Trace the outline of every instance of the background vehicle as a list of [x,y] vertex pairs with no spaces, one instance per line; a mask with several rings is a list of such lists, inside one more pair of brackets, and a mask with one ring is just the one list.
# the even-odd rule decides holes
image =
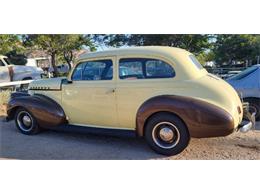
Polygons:
[[9,62],[8,58],[4,56],[0,56],[0,82],[20,81],[23,80],[31,80],[40,79],[42,74],[44,73],[42,69],[38,67],[21,65],[13,65]]
[[66,64],[61,64],[57,66],[57,69],[60,74],[64,74],[69,73],[69,66]]
[[234,76],[227,79],[227,82],[232,85],[243,99],[243,101],[248,102],[249,102],[250,106],[250,112],[255,112],[256,114],[256,119],[260,121],[260,63],[259,65],[255,65]]

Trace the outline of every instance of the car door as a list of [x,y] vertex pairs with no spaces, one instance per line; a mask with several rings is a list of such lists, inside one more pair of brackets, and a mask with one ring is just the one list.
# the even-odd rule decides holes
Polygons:
[[148,57],[135,57],[123,56],[118,59],[118,65],[119,69],[118,74],[118,78],[116,90],[117,104],[119,126],[120,128],[129,129],[135,129],[136,123],[136,115],[138,110],[143,103],[148,99],[155,96],[167,93],[172,85],[172,81],[175,76],[175,72],[172,66],[168,63],[162,60]]
[[63,85],[62,104],[65,112],[70,124],[89,126],[114,128],[118,126],[117,121],[117,111],[115,91],[115,69],[114,67],[115,57],[108,57],[100,59],[93,59],[81,62],[75,68],[71,76],[72,83],[70,83]]
[[10,78],[8,66],[6,66],[2,60],[1,58],[0,60],[0,82],[10,82]]

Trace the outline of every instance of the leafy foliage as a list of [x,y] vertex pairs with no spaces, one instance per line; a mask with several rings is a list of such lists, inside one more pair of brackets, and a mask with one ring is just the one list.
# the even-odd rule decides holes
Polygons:
[[218,64],[224,64],[231,65],[229,64],[235,63],[239,61],[243,63],[245,63],[246,60],[255,59],[257,55],[260,55],[260,35],[248,35],[242,34],[244,35],[218,35],[216,41],[213,51],[214,52],[216,57],[215,59]]
[[105,45],[118,47],[123,46],[133,46],[131,45],[139,46],[156,45],[177,47],[185,49],[195,54],[200,62],[203,64],[208,61],[214,61],[219,65],[225,64],[229,65],[236,62],[245,63],[246,60],[251,60],[252,63],[256,63],[257,56],[260,56],[260,35],[211,35],[191,34],[193,35],[185,34],[159,34],[161,35],[153,34],[113,34],[111,35],[96,35],[95,38],[96,41]]
[[209,39],[210,35],[204,35],[196,34],[192,35],[186,34],[152,34],[133,34],[129,35],[119,34],[116,34],[112,35],[100,35],[96,36],[96,40],[105,44],[109,46],[117,46],[115,47],[126,45],[144,46],[155,45],[166,46],[179,47],[188,50],[193,53],[198,54],[206,49],[210,47]]
[[177,47],[185,49],[193,53],[198,57],[199,61],[203,64],[207,61],[207,56],[213,53],[206,51],[212,48],[212,44],[209,40],[214,35],[188,34],[113,34],[111,35],[95,35],[94,37],[95,41],[104,45],[115,47],[128,46],[151,46],[153,45]]
[[20,52],[24,51],[25,48],[24,48],[22,43],[18,35],[7,34],[3,34],[1,35],[0,36],[0,54],[4,55],[11,51],[15,51]]
[[70,67],[71,69],[71,63],[74,57],[73,52],[73,51],[78,50],[84,47],[89,47],[91,51],[92,50],[96,49],[88,35],[84,35],[70,34],[71,35],[63,34],[51,34],[41,35],[36,34],[32,35],[24,35],[23,38],[24,44],[28,47],[32,47],[46,51],[51,57],[51,61],[54,71],[54,75],[58,77],[58,73],[56,65],[57,58],[62,55]]
[[25,65],[27,62],[27,58],[26,56],[22,54],[19,54],[15,51],[17,50],[13,50],[5,54],[9,59],[12,64],[19,65]]
[[27,63],[26,57],[22,54],[21,53],[25,51],[25,47],[24,47],[22,42],[18,35],[14,35],[4,34],[2,35],[0,35],[0,53],[1,55],[5,55],[8,57],[12,64],[16,64],[23,65]]

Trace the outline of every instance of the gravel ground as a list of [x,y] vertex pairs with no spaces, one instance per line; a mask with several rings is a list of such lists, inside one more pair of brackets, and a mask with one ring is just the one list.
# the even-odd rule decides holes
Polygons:
[[[46,131],[34,136],[27,136],[22,134],[17,131],[14,122],[3,122],[3,118],[0,118],[0,159],[83,159],[211,159],[256,159],[260,160],[260,133],[252,132],[244,134],[238,132],[226,137],[201,139],[192,139],[189,145],[184,152],[176,156],[167,157],[154,153],[146,144],[144,140],[133,137],[126,136],[118,137],[114,137],[95,135],[70,133],[50,131]],[[260,122],[258,122],[256,129],[260,129]]]

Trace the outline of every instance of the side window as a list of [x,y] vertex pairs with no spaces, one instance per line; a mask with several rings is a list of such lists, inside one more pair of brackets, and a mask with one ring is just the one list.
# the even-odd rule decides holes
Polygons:
[[146,63],[146,74],[147,78],[171,78],[175,76],[175,73],[171,65],[168,64],[163,61],[159,60],[147,60]]
[[0,58],[0,66],[5,66],[5,65]]
[[140,79],[144,78],[143,69],[143,60],[141,59],[120,59],[119,64],[119,75],[120,79]]
[[72,76],[72,80],[82,80],[82,76],[83,70],[86,64],[87,63],[82,63],[78,65],[77,65],[74,71]]
[[172,66],[161,60],[154,59],[138,58],[131,58],[125,59],[127,58],[123,59],[120,59],[119,64],[119,75],[120,79],[127,79],[131,80],[136,79],[146,79],[165,78],[172,78],[175,76],[175,72]]
[[113,76],[113,65],[112,60],[99,60],[95,61],[89,61],[78,65],[75,70],[72,77],[72,80],[112,80]]

